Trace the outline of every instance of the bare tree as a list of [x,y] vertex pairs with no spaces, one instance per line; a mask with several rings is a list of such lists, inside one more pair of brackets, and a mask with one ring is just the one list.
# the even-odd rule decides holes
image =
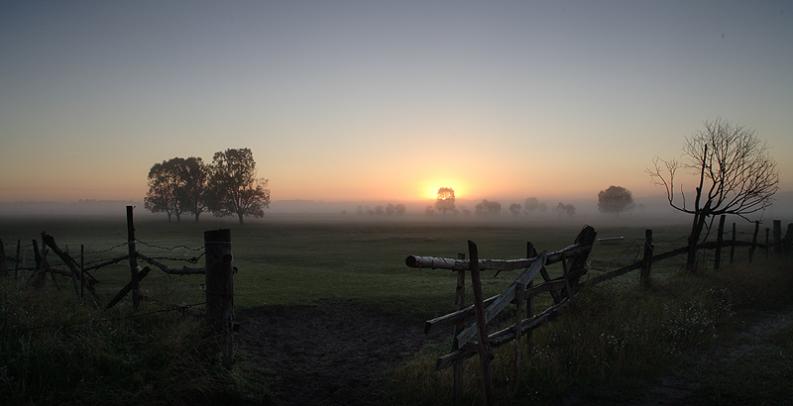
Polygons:
[[456,201],[454,189],[449,187],[440,187],[437,192],[437,199],[435,205],[435,207],[439,213],[445,214],[448,212],[455,212],[455,201]]
[[[684,162],[655,159],[653,168],[648,171],[657,184],[664,187],[669,205],[675,209],[693,216],[691,229],[688,239],[687,271],[696,271],[696,252],[704,229],[710,230],[714,217],[721,215],[735,215],[747,220],[749,215],[763,210],[772,204],[772,197],[778,190],[779,176],[775,162],[771,159],[766,145],[757,138],[755,131],[717,119],[706,123],[703,130],[686,140],[684,151]],[[677,174],[680,169],[687,170],[697,177],[693,197],[687,197],[682,184],[678,184]]]

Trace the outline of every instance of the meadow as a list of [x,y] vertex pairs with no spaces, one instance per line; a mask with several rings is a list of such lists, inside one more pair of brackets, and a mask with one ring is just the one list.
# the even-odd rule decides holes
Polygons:
[[[191,258],[202,245],[203,230],[231,228],[235,267],[235,305],[240,323],[238,363],[230,374],[218,373],[208,360],[194,355],[202,341],[194,321],[166,313],[121,326],[96,324],[86,345],[95,347],[103,329],[126,331],[135,342],[107,348],[108,353],[121,353],[135,347],[142,359],[112,361],[148,369],[143,380],[173,381],[173,362],[151,363],[163,351],[182,361],[176,376],[201,376],[202,387],[190,386],[164,397],[164,386],[125,386],[110,393],[68,395],[78,403],[99,397],[108,403],[179,403],[209,392],[238,403],[298,404],[322,399],[347,400],[349,404],[389,403],[436,404],[449,402],[450,374],[433,371],[434,359],[448,350],[450,332],[442,331],[426,337],[422,334],[423,320],[454,310],[455,275],[450,271],[409,269],[403,262],[410,254],[454,257],[465,250],[467,239],[476,241],[483,258],[511,258],[523,256],[527,240],[541,251],[561,248],[571,243],[584,224],[522,221],[496,223],[427,221],[419,218],[400,221],[347,221],[339,218],[318,220],[268,220],[242,225],[212,219],[174,224],[144,218],[135,224],[139,250],[147,254]],[[574,395],[586,400],[619,387],[622,392],[667,370],[690,351],[708,344],[734,318],[734,308],[756,301],[756,292],[765,292],[768,303],[776,303],[790,285],[789,273],[772,272],[780,266],[759,259],[751,270],[754,283],[742,279],[750,273],[738,265],[718,274],[708,271],[696,277],[681,274],[682,256],[653,266],[653,290],[640,290],[638,271],[584,291],[571,310],[535,335],[537,349],[518,384],[508,382],[509,351],[497,351],[496,370],[499,387],[509,388],[501,402],[529,400],[552,404]],[[124,219],[0,219],[0,236],[9,248],[18,238],[26,242],[45,230],[73,254],[84,243],[87,261],[125,254],[126,228]],[[47,287],[48,302],[37,301],[26,288],[7,295],[50,315],[46,317],[29,317],[16,331],[34,341],[28,330],[38,324],[53,325],[58,333],[73,340],[71,329],[58,327],[59,322],[130,315],[129,299],[109,312],[90,312],[77,304],[64,279],[62,291]],[[600,238],[622,236],[622,240],[597,242],[590,258],[590,277],[641,258],[644,227],[594,224]],[[141,283],[144,313],[167,305],[203,302],[203,276],[174,276],[154,271]],[[99,297],[108,300],[130,277],[125,262],[96,272]],[[685,245],[686,224],[654,226],[656,253]],[[496,294],[511,282],[517,271],[483,275],[484,295]],[[472,402],[481,401],[474,362],[470,362],[466,377],[470,385],[465,396]],[[64,391],[41,379],[39,391]],[[150,348],[144,342],[166,336],[163,346]],[[740,248],[735,258],[746,259],[746,249]],[[550,303],[550,298],[539,299],[539,309]],[[6,292],[15,290],[14,283],[5,283]],[[13,378],[5,389],[15,389]],[[64,400],[64,393],[50,398]],[[180,354],[189,352],[188,363]],[[42,399],[23,395],[19,399]]]

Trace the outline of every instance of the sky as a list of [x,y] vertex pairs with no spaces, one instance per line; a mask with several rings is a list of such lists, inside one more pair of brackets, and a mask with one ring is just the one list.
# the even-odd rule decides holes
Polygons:
[[452,186],[462,198],[586,198],[613,184],[625,186],[639,196],[661,194],[645,172],[654,157],[679,157],[684,138],[701,129],[704,121],[720,118],[755,129],[779,164],[783,191],[793,187],[793,1],[489,1],[332,1],[139,1],[53,2],[0,0],[0,201],[102,199],[143,199],[150,165],[177,156],[198,156],[210,161],[213,153],[228,148],[251,147],[260,176],[269,179],[273,200],[312,199],[335,201],[428,199],[439,186]]

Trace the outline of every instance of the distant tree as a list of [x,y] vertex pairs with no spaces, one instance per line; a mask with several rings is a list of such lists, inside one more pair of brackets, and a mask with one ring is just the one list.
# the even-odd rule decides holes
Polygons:
[[168,220],[171,223],[173,215],[179,223],[183,209],[177,195],[181,182],[177,167],[178,157],[170,160],[154,164],[150,169],[148,176],[148,184],[149,188],[144,200],[144,207],[154,213],[163,212],[167,214]]
[[[686,139],[684,151],[687,162],[681,164],[676,160],[667,161],[656,159],[653,168],[648,171],[657,184],[665,188],[668,203],[674,209],[693,216],[692,224],[688,239],[687,269],[690,273],[696,271],[696,253],[704,229],[710,230],[714,218],[721,215],[735,215],[748,220],[747,216],[761,211],[772,205],[772,197],[779,189],[779,173],[775,162],[771,158],[765,145],[759,140],[754,131],[740,126],[734,126],[722,119],[704,123],[704,129],[694,136]],[[689,169],[698,180],[693,195],[686,196],[676,178],[679,168]]]
[[359,215],[363,215],[365,212],[364,207],[362,205],[358,205],[356,209],[356,214]]
[[500,203],[495,201],[490,201],[485,199],[478,203],[475,207],[475,213],[479,215],[495,215],[500,214],[502,208]]
[[204,163],[201,158],[191,157],[185,159],[175,158],[174,165],[174,169],[178,178],[178,185],[176,191],[176,198],[180,207],[193,214],[196,222],[198,222],[200,214],[206,210],[207,204],[207,189],[209,172],[209,168]]
[[427,206],[425,209],[425,215],[431,216],[435,215],[435,209],[431,206]]
[[559,202],[556,208],[557,213],[560,215],[574,216],[576,211],[576,209],[574,205],[570,204],[565,204],[561,202]]
[[509,208],[510,213],[514,216],[516,216],[520,215],[522,210],[522,206],[521,205],[517,203],[514,203],[510,205]]
[[374,210],[374,214],[377,215],[381,216],[385,214],[385,213],[384,209],[382,205],[377,205]]
[[394,207],[394,213],[397,215],[403,215],[406,213],[406,209],[405,205],[400,203],[401,204],[396,204]]
[[634,204],[631,192],[626,188],[619,186],[611,186],[605,190],[599,192],[598,197],[598,208],[601,213],[613,213],[618,214],[623,211],[633,208]]
[[531,197],[524,200],[523,207],[525,213],[528,214],[539,211],[540,212],[544,212],[547,210],[547,206],[545,202],[541,202],[535,197]]
[[435,207],[439,213],[445,214],[448,212],[455,212],[455,201],[456,201],[454,189],[449,187],[442,187],[438,189],[437,195],[437,199],[435,205]]
[[256,179],[256,166],[251,150],[247,148],[240,149],[228,149],[214,154],[209,177],[208,208],[217,216],[237,215],[240,224],[243,224],[245,216],[251,215],[255,217],[262,217],[264,213],[263,209],[269,206],[270,200],[270,191],[266,189],[267,179]]

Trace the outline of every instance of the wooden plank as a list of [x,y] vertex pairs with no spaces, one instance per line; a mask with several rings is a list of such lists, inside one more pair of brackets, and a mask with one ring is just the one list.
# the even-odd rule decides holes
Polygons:
[[206,273],[205,268],[193,268],[184,266],[180,269],[170,268],[166,265],[159,261],[141,253],[136,253],[137,258],[159,269],[163,272],[168,274],[183,275],[191,275],[204,274]]
[[131,281],[126,284],[111,300],[105,307],[105,309],[111,308],[127,295],[132,289],[134,283],[137,282],[138,283],[147,276],[150,271],[150,267],[146,267],[136,273],[137,281]]
[[[454,323],[465,320],[469,318],[475,317],[475,307],[473,304],[454,312],[425,321],[425,334],[428,334],[432,328],[438,325],[446,323]],[[484,300],[483,303],[486,305],[493,302],[500,295],[495,295]]]
[[[500,295],[491,303],[487,307],[484,317],[484,323],[486,324],[493,320],[495,317],[515,299],[515,293],[519,286],[526,286],[530,280],[537,276],[542,268],[545,264],[545,254],[541,254],[536,261],[532,262],[531,266],[524,272]],[[479,328],[477,323],[468,327],[457,335],[458,343],[461,347],[475,337]]]
[[640,261],[635,263],[598,275],[587,280],[587,281],[582,284],[586,286],[591,286],[605,281],[622,275],[634,270],[641,269],[642,265],[642,261]]
[[[472,282],[472,287],[474,295],[474,303],[476,310],[476,324],[479,337],[478,350],[482,372],[483,385],[485,390],[485,402],[487,406],[492,406],[494,400],[492,378],[490,365],[491,355],[489,348],[485,311],[483,303],[482,291],[479,268],[478,253],[478,249],[475,243],[469,240],[468,243],[470,263],[470,270]],[[460,342],[458,334],[458,346],[464,346],[465,342]]]
[[[43,233],[42,238],[43,243],[47,245],[61,260],[69,269],[71,271],[73,278],[81,278],[81,272],[77,267],[78,265],[75,260],[62,250],[58,246],[53,236]],[[87,286],[89,291],[96,300],[98,298],[92,284],[88,283]],[[75,283],[75,293],[79,298],[79,289]],[[83,275],[88,275],[88,272],[82,272]]]
[[107,260],[98,264],[93,265],[89,267],[85,267],[84,270],[87,272],[118,263],[129,259],[129,255],[124,255],[122,256],[110,259]]
[[[566,298],[562,303],[554,305],[540,313],[530,318],[523,320],[520,325],[521,331],[525,334],[542,325],[557,315],[560,309],[567,305],[569,302]],[[458,350],[444,355],[438,358],[436,362],[436,369],[439,370],[445,369],[453,365],[456,361],[469,358],[477,354],[477,345],[470,343]],[[507,328],[491,334],[488,337],[488,341],[491,347],[497,348],[511,341],[514,333],[514,325]]]
[[[427,256],[416,256],[412,255],[405,258],[405,262],[408,267],[426,269],[443,269],[457,271],[469,269],[469,260],[461,260],[452,258],[448,258]],[[529,268],[539,258],[535,257],[533,258],[503,259],[480,259],[478,262],[480,271],[500,270],[503,271]],[[560,250],[549,252],[545,254],[545,263],[548,265],[560,262],[563,253],[568,259],[591,250],[591,244],[586,246],[574,244]]]

